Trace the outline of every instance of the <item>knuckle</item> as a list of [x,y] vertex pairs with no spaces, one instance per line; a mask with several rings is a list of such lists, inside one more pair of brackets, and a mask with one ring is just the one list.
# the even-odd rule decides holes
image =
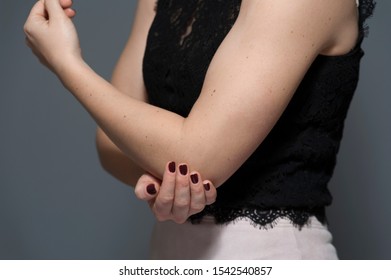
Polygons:
[[23,30],[26,36],[31,37],[32,35],[32,30],[30,25],[29,22],[26,22],[23,27]]
[[23,27],[23,30],[26,35],[28,35],[29,31],[28,29],[28,25],[26,22]]
[[199,196],[203,195],[204,193],[204,192],[203,188],[199,187],[195,187],[191,188],[191,191],[192,195]]
[[171,208],[172,204],[173,204],[173,200],[171,199],[158,199],[156,202],[157,206],[161,209],[162,208]]
[[174,202],[174,207],[177,208],[181,209],[186,208],[190,207],[189,206],[189,205],[188,201],[184,200],[178,200]]
[[166,205],[168,204],[172,204],[173,200],[174,200],[174,196],[170,195],[161,195],[159,196],[158,197],[158,201],[162,204]]
[[197,213],[202,211],[205,207],[205,206],[206,205],[202,204],[196,203],[198,204],[193,204],[191,207],[191,211]]

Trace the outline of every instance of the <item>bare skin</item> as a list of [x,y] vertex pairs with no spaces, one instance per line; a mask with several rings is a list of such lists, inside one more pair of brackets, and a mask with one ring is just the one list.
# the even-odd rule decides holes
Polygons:
[[[117,68],[118,74],[113,74],[113,85],[102,79],[83,61],[76,31],[71,21],[57,0],[46,0],[35,5],[25,25],[28,43],[39,59],[57,75],[64,85],[84,106],[100,126],[97,139],[103,162],[116,162],[115,166],[127,166],[138,170],[134,174],[141,175],[145,170],[160,180],[165,175],[167,162],[173,160],[178,163],[187,162],[190,170],[198,170],[205,178],[209,178],[218,187],[232,175],[262,142],[287,106],[301,80],[317,55],[338,55],[346,53],[356,44],[358,30],[355,0],[304,0],[292,1],[280,0],[270,1],[244,0],[237,21],[217,51],[209,67],[200,96],[187,118],[148,104],[142,80],[141,63],[147,30],[153,17],[152,6],[155,1],[146,0],[140,1],[134,28],[123,56],[129,58],[131,63],[127,64],[121,58]],[[125,72],[120,69],[129,69],[135,78],[126,84],[120,79]],[[131,182],[135,180],[122,175],[121,180]],[[116,160],[110,156],[115,153]]]
[[[172,220],[178,223],[184,223],[190,215],[200,212],[206,205],[210,205],[215,201],[217,193],[213,183],[207,180],[202,180],[201,176],[197,171],[188,172],[184,175],[180,174],[179,167],[184,164],[178,164],[174,172],[170,171],[168,167],[168,162],[162,181],[143,170],[120,151],[99,127],[97,130],[97,145],[99,154],[103,167],[115,177],[125,183],[135,187],[135,193],[138,198],[147,202],[158,221]],[[133,78],[141,76],[134,75],[129,77],[128,72],[134,73],[141,72],[131,68],[136,64],[138,69],[141,66],[135,63],[134,53],[137,48],[135,45],[142,45],[138,49],[142,51],[144,47],[143,43],[146,39],[147,28],[150,26],[145,24],[146,20],[145,11],[138,11],[138,14],[143,16],[144,28],[143,27],[144,38],[140,39],[140,20],[136,20],[134,27],[138,32],[133,32],[125,49],[114,71],[111,83],[118,89],[128,94],[133,97],[146,102],[146,96],[144,88],[140,92],[144,93],[140,96],[136,95],[140,91],[126,91],[129,81],[137,85],[137,80]],[[60,4],[66,15],[70,18],[76,17],[76,13],[72,8],[72,0],[61,0]],[[45,66],[52,68],[38,53],[38,57]],[[31,47],[34,53],[36,52],[27,39],[27,44]],[[155,13],[151,12],[149,21],[151,21]],[[149,6],[149,11],[153,10],[153,6]],[[194,183],[195,176],[198,182]],[[145,6],[138,9],[145,9]],[[143,1],[144,5],[148,1]]]

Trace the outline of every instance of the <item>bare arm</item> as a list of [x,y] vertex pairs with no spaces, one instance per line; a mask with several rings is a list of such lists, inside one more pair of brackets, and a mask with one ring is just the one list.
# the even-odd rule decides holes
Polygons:
[[[147,102],[147,97],[142,75],[142,61],[144,53],[148,31],[155,14],[154,10],[155,0],[143,0],[138,2],[135,18],[133,25],[131,34],[123,52],[113,72],[111,83],[116,89],[127,95],[143,102]],[[121,151],[98,126],[96,137],[97,149],[101,163],[105,170],[121,181],[131,186],[135,186],[138,179],[145,171]]]
[[[210,65],[201,94],[188,117],[184,118],[173,113],[150,105],[124,94],[93,72],[81,59],[74,44],[69,50],[63,50],[67,55],[66,59],[61,59],[49,49],[59,43],[54,41],[43,43],[46,39],[39,39],[33,28],[26,28],[26,32],[41,45],[41,51],[63,83],[84,106],[114,143],[130,158],[139,164],[144,169],[161,178],[166,162],[173,160],[177,162],[186,162],[218,186],[231,176],[265,138],[284,110],[304,75],[317,55],[326,50],[331,53],[348,52],[355,42],[355,38],[343,45],[337,34],[341,34],[340,29],[353,24],[354,1],[346,0],[334,0],[330,1],[310,0],[286,1],[282,0],[268,1],[243,0],[238,20],[218,50]],[[69,27],[59,25],[52,34],[67,34]],[[55,7],[49,7],[49,13],[55,13]],[[64,29],[63,33],[58,31]]]

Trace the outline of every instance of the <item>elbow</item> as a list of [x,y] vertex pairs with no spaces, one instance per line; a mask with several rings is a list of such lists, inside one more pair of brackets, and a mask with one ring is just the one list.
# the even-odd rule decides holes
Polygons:
[[223,153],[224,149],[219,148],[215,147],[210,149],[204,147],[202,150],[197,150],[186,157],[191,168],[195,171],[199,172],[203,180],[208,180],[212,182],[216,188],[220,187],[222,185],[238,170],[245,160],[239,153]]
[[107,146],[104,142],[101,135],[98,133],[97,133],[95,141],[99,162],[100,164],[103,169],[110,174],[112,174],[112,168],[113,166],[110,154],[111,154]]
[[110,174],[112,173],[111,170],[112,164],[110,163],[110,159],[107,154],[107,151],[106,151],[97,143],[96,147],[99,161],[100,164],[103,169]]
[[131,163],[129,159],[115,146],[110,142],[106,140],[108,138],[100,137],[96,137],[96,147],[100,164],[105,171],[113,177],[123,183],[130,186],[135,186],[136,182],[143,173],[143,170],[137,166]]
[[207,180],[212,182],[215,187],[217,188],[224,184],[235,172],[237,168],[226,168],[228,167],[215,160],[211,159],[209,160],[204,160],[200,162],[196,162],[189,160],[189,164],[191,169],[195,171],[199,172],[203,180]]

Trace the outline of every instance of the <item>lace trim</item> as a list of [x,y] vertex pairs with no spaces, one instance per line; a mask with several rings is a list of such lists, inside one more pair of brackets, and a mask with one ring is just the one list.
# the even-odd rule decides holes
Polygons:
[[209,215],[214,217],[216,224],[226,224],[239,219],[249,218],[253,226],[262,229],[274,228],[272,227],[277,224],[277,220],[283,218],[287,219],[295,226],[299,228],[309,224],[310,217],[316,217],[322,224],[326,224],[327,222],[324,208],[308,209],[252,209],[245,208],[243,209],[231,209],[217,208],[212,205],[204,209],[204,211],[190,217],[190,221],[194,224],[197,224],[201,222],[203,217]]
[[365,37],[367,37],[369,32],[369,28],[367,24],[365,24],[365,21],[373,15],[373,12],[376,5],[376,2],[372,0],[360,0],[358,8],[359,8],[360,17],[359,21],[362,29],[362,35]]

